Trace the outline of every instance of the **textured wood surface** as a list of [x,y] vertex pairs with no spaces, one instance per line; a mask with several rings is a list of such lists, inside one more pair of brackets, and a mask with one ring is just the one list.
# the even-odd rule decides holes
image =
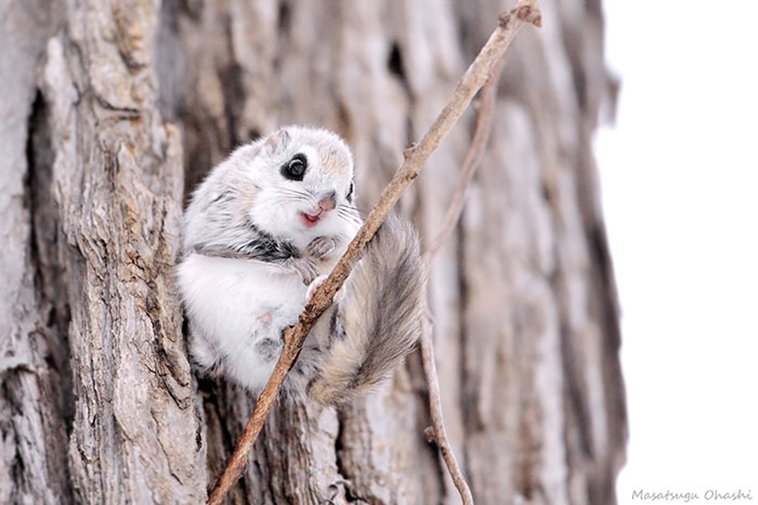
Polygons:
[[[404,146],[426,131],[460,74],[495,25],[498,12],[511,5],[489,0],[374,2],[230,0],[2,1],[0,70],[5,92],[0,99],[0,231],[5,246],[0,250],[0,372],[3,382],[0,398],[0,503],[198,503],[221,470],[252,407],[249,397],[231,386],[192,379],[184,348],[181,316],[170,269],[177,251],[182,195],[233,147],[289,122],[319,124],[340,132],[353,147],[357,164],[359,205],[368,208],[400,162]],[[430,297],[447,429],[478,504],[612,504],[615,475],[623,461],[626,431],[615,289],[606,245],[590,139],[608,86],[602,55],[602,21],[598,0],[543,0],[543,29],[518,36],[499,91],[493,133],[455,236],[434,261]],[[338,412],[286,398],[277,405],[230,502],[272,504],[292,503],[453,504],[459,500],[423,430],[429,423],[422,367],[416,354],[381,391]],[[399,206],[430,241],[441,225],[471,133],[471,121],[463,121],[440,148]]]

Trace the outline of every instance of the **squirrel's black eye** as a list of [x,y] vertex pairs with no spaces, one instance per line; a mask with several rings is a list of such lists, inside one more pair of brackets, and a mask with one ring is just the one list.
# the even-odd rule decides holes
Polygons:
[[348,192],[346,196],[346,200],[351,203],[352,203],[353,196],[354,190],[354,184],[355,183],[351,182]]
[[289,180],[302,181],[307,167],[307,160],[304,154],[296,154],[294,157],[282,166],[281,172],[284,177]]

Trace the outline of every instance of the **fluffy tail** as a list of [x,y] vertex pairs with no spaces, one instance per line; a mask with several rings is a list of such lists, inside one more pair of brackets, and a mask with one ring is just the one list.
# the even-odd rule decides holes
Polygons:
[[370,244],[348,279],[332,323],[331,340],[319,367],[319,374],[309,385],[308,396],[323,404],[339,404],[365,392],[389,376],[413,348],[420,334],[425,280],[419,255],[419,245],[417,235],[411,226],[390,214]]

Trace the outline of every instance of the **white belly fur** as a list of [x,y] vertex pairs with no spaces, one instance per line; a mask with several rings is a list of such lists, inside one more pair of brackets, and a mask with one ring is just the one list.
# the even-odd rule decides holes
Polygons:
[[221,356],[225,373],[244,386],[254,391],[260,390],[268,378],[279,354],[280,348],[273,359],[264,359],[256,345],[266,339],[281,343],[281,331],[286,326],[295,323],[304,306],[307,288],[297,274],[287,272],[275,265],[256,261],[221,258],[191,254],[177,268],[179,282],[186,310],[191,322],[192,342],[190,349],[194,359],[202,366],[211,367]]

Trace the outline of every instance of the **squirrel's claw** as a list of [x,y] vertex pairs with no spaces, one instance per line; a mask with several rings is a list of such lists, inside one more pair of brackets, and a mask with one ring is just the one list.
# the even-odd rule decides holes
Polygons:
[[299,275],[305,285],[308,285],[320,274],[317,266],[312,259],[305,257],[299,258],[291,258],[287,261],[286,266],[288,269]]
[[307,246],[305,250],[306,255],[310,256],[318,260],[322,260],[332,253],[336,247],[336,241],[332,237],[320,236],[312,240]]
[[308,286],[306,293],[306,304],[310,302],[314,292],[320,285],[324,283],[328,276],[326,275],[320,275],[314,279]]

